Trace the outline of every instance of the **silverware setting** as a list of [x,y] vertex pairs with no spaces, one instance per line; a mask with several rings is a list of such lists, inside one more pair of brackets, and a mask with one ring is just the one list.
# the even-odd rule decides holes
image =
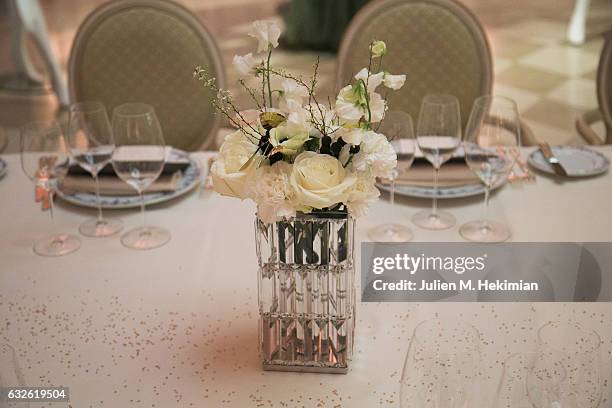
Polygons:
[[538,146],[543,155],[546,160],[551,166],[556,175],[563,177],[568,177],[568,173],[562,164],[559,160],[554,154],[549,144],[544,142],[538,144]]

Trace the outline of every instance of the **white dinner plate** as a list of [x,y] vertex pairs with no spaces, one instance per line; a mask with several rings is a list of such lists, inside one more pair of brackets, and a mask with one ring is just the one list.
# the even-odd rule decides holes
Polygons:
[[[485,186],[481,183],[478,183],[461,186],[443,187],[439,187],[437,197],[439,199],[450,199],[477,196],[485,193]],[[435,196],[433,187],[426,186],[395,185],[395,194],[401,196],[432,199]],[[391,192],[391,186],[387,184],[377,183],[378,187],[382,190],[387,192]],[[504,185],[507,179],[502,179],[491,188],[495,190]]]
[[8,166],[6,162],[1,158],[0,159],[0,178],[3,178],[7,172],[8,170]]
[[[145,205],[156,204],[169,201],[186,194],[198,185],[201,180],[201,166],[199,162],[191,158],[186,152],[176,149],[172,149],[167,157],[167,161],[176,161],[187,158],[191,164],[183,171],[182,176],[175,191],[152,193],[144,193]],[[140,206],[140,199],[138,195],[130,196],[121,195],[116,196],[104,195],[101,198],[101,206],[105,209],[119,209],[136,208]],[[97,208],[96,194],[92,192],[64,192],[58,189],[57,194],[63,200],[76,205],[93,208]]]
[[[604,173],[608,170],[610,162],[607,157],[597,151],[583,147],[577,146],[553,146],[551,148],[554,154],[559,160],[565,169],[569,177],[585,177],[598,175]],[[528,163],[533,167],[540,171],[554,175],[555,173],[552,167],[543,156],[541,151],[537,149],[530,154],[528,158]]]

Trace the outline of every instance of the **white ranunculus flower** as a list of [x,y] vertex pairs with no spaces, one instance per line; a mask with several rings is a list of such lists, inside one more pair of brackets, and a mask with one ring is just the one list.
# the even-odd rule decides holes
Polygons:
[[356,177],[347,173],[341,163],[335,158],[331,156],[308,151],[306,151],[296,157],[290,179],[290,183],[295,193],[295,199],[299,207],[309,207],[319,209],[327,208],[346,201],[348,191],[356,181]]
[[385,72],[383,82],[384,86],[393,90],[399,90],[404,84],[406,79],[406,75],[393,75],[389,73]]
[[373,57],[375,58],[379,58],[387,54],[387,48],[385,42],[381,41],[373,41],[371,47],[371,52]]
[[310,132],[308,127],[304,123],[284,122],[284,123],[270,131],[270,142],[274,148],[274,151],[279,152],[285,155],[295,155],[303,146],[306,141],[310,139]]
[[255,172],[249,187],[249,196],[257,205],[258,218],[267,223],[273,223],[280,219],[294,216],[296,211],[292,203],[294,198],[294,193],[289,183],[292,167],[290,164],[283,161],[279,161],[270,166],[261,166]]
[[379,190],[375,187],[375,178],[368,172],[362,172],[357,175],[356,181],[353,185],[348,194],[347,201],[347,207],[350,213],[355,217],[361,217],[367,214],[369,206],[373,201],[377,200],[380,194]]
[[246,190],[246,186],[250,177],[263,158],[262,156],[255,156],[246,168],[242,168],[251,158],[257,149],[257,145],[253,143],[239,130],[228,135],[222,145],[217,159],[213,164],[210,170],[214,188],[220,194],[243,199],[247,197]]
[[233,59],[232,63],[234,67],[241,76],[246,76],[254,73],[254,67],[258,64],[257,60],[253,56],[251,52],[243,56],[235,55]]
[[384,72],[380,72],[376,74],[371,74],[367,68],[363,68],[355,75],[355,79],[359,80],[363,80],[367,85],[368,94],[374,92],[379,85],[383,82],[384,76]]
[[251,29],[248,34],[250,36],[258,40],[258,48],[257,52],[267,51],[270,47],[275,48],[278,46],[278,40],[280,36],[281,32],[280,28],[275,22],[271,21],[255,21],[252,25]]
[[351,163],[353,169],[359,171],[370,171],[374,177],[380,177],[389,178],[397,165],[397,156],[393,147],[388,141],[386,137],[373,131],[367,131],[363,136],[359,152],[353,156]]

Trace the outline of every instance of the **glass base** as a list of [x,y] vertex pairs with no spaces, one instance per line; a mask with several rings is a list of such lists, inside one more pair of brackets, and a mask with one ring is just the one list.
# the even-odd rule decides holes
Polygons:
[[407,227],[403,225],[397,224],[384,224],[372,228],[368,231],[368,235],[371,240],[375,242],[407,242],[412,240],[413,236],[412,231]]
[[511,236],[511,232],[507,226],[499,222],[479,220],[475,221],[469,222],[461,226],[459,232],[462,237],[469,241],[491,243],[507,241]]
[[40,256],[55,257],[63,256],[74,252],[80,248],[81,242],[79,238],[73,235],[61,233],[63,234],[60,234],[49,236],[36,241],[33,246],[33,251]]
[[123,229],[123,224],[121,220],[115,219],[104,219],[100,221],[97,219],[88,219],[82,223],[79,227],[79,232],[83,235],[89,237],[105,237],[113,235],[117,233]]
[[152,249],[160,247],[166,244],[171,239],[171,235],[167,230],[157,227],[138,227],[127,232],[120,238],[123,245],[131,249],[144,250]]
[[450,213],[438,210],[436,214],[433,214],[430,210],[426,210],[417,213],[413,216],[412,220],[414,224],[422,228],[432,230],[441,230],[448,229],[452,227],[456,224],[456,220],[454,216]]

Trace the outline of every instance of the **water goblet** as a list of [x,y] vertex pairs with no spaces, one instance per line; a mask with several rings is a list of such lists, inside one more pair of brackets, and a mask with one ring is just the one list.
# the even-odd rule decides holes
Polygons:
[[[54,196],[55,192],[67,173],[70,161],[69,150],[59,124],[54,120],[29,123],[22,128],[20,139],[20,150],[21,166],[24,173],[36,186],[36,190],[45,206],[48,202],[50,217],[55,227],[54,212]],[[81,244],[80,239],[73,235],[65,233],[57,233],[38,240],[33,245],[34,252],[41,256],[56,257],[66,255],[79,249]]]
[[461,144],[462,134],[459,103],[457,97],[450,95],[435,95],[427,95],[423,100],[417,125],[416,138],[418,146],[424,156],[434,167],[433,199],[431,211],[420,211],[413,216],[413,222],[419,227],[432,230],[441,230],[453,227],[456,222],[455,217],[449,213],[438,209],[437,201],[438,195],[438,179],[440,168],[444,163],[450,159]]
[[[400,111],[390,111],[386,113],[378,132],[386,136],[393,146],[397,154],[398,166],[393,172],[390,178],[390,197],[391,211],[394,216],[396,212],[395,195],[396,180],[399,175],[407,171],[410,167],[414,159],[415,146],[414,137],[414,130],[412,118],[408,113]],[[406,242],[411,240],[413,236],[412,231],[407,226],[397,222],[380,224],[370,229],[368,233],[371,240],[377,242]]]
[[478,242],[504,242],[512,235],[510,229],[502,223],[488,219],[488,213],[490,192],[492,188],[507,178],[517,159],[520,142],[520,121],[516,103],[512,100],[504,97],[494,96],[482,96],[475,101],[466,130],[466,139],[464,145],[466,162],[470,168],[479,178],[485,186],[485,214],[483,219],[469,222],[461,226],[459,233],[467,240]]
[[143,225],[127,232],[121,237],[122,244],[131,249],[137,249],[141,250],[157,248],[167,243],[170,239],[170,233],[163,228],[148,226],[146,222],[144,192],[160,175],[165,163],[165,151],[164,140],[161,128],[153,107],[142,103],[128,103],[119,106],[114,109],[112,117],[113,134],[115,139],[115,149],[112,156],[112,165],[118,177],[135,189],[140,196]]
[[119,219],[105,219],[103,216],[100,197],[99,173],[111,160],[115,145],[110,123],[104,106],[98,102],[82,102],[70,105],[70,112],[67,139],[73,159],[94,178],[97,204],[97,218],[88,219],[80,225],[79,230],[84,236],[93,237],[104,237],[112,235],[120,231],[124,227]]

